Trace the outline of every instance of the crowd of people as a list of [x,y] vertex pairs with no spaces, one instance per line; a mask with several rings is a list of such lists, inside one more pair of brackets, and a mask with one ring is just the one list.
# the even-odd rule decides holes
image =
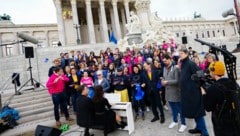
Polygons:
[[[180,47],[173,43],[169,44],[165,42],[161,45],[146,45],[142,48],[127,48],[122,52],[116,47],[113,51],[109,48],[100,51],[97,56],[92,50],[89,55],[83,51],[70,51],[70,53],[60,53],[60,57],[53,61],[54,65],[50,68],[48,73],[49,79],[47,82],[47,86],[52,97],[54,108],[54,113],[56,121],[56,125],[60,126],[59,115],[59,108],[64,113],[67,120],[72,120],[69,116],[68,109],[72,106],[77,119],[78,124],[86,126],[86,135],[90,135],[88,131],[91,122],[85,121],[81,121],[79,116],[88,116],[80,114],[81,111],[88,109],[95,118],[102,114],[106,114],[110,116],[117,126],[122,127],[126,125],[119,116],[114,113],[110,113],[104,108],[107,106],[109,110],[111,106],[103,96],[104,93],[118,93],[121,97],[121,102],[132,102],[135,114],[135,121],[141,118],[143,121],[145,118],[145,112],[151,108],[153,115],[152,123],[160,119],[160,123],[165,123],[164,109],[168,109],[167,105],[171,107],[172,121],[168,127],[171,129],[178,125],[178,115],[180,115],[181,125],[178,131],[183,133],[186,129],[187,125],[184,118],[191,118],[195,120],[196,124],[195,128],[188,131],[193,134],[199,133],[203,136],[209,136],[204,119],[205,114],[204,101],[203,97],[199,86],[196,82],[192,80],[191,76],[201,69],[205,74],[213,73],[209,68],[210,64],[218,61],[216,54],[212,51],[206,54],[202,60],[198,52],[192,50],[192,48]],[[89,104],[78,104],[85,102]]]

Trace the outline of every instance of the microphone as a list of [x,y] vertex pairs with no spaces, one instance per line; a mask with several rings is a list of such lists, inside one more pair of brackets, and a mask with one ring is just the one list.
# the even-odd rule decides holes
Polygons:
[[20,32],[19,33],[18,31],[17,36],[25,41],[32,42],[30,43],[37,44],[38,42],[38,40],[33,37],[32,37]]
[[222,17],[224,17],[224,18],[230,15],[235,15],[234,10],[232,9],[230,9],[222,13]]

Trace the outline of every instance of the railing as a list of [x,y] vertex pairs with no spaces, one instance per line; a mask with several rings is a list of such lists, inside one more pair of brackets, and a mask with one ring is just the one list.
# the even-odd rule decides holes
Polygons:
[[16,79],[19,75],[21,73],[17,73],[12,77],[11,75],[0,87],[0,109],[2,109],[2,106],[1,93],[2,95],[6,88],[10,85],[9,84],[13,83],[11,82],[14,81],[15,94],[13,95],[11,95],[9,99],[8,98],[4,104],[4,106],[9,104],[14,95],[16,94],[17,95],[18,94],[17,90]]

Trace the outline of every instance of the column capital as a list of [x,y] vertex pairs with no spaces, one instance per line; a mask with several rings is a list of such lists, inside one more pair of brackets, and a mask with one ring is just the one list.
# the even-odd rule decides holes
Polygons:
[[124,0],[124,4],[129,4],[129,0]]
[[62,3],[61,0],[53,0],[55,4],[61,4]]
[[76,5],[77,4],[77,0],[70,0],[70,1],[72,5]]
[[102,5],[104,5],[105,0],[99,0],[99,4]]
[[87,5],[91,5],[91,0],[85,0],[85,2]]
[[151,4],[150,0],[138,0],[140,1],[136,1],[135,6],[137,10],[148,10],[149,8],[150,2]]
[[115,5],[117,4],[118,0],[112,0],[112,4]]

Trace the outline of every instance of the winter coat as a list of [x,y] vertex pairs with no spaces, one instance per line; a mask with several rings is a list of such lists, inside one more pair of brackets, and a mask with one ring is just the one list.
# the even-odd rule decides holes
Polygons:
[[164,66],[163,75],[164,81],[165,79],[168,83],[165,87],[165,97],[167,101],[174,102],[179,102],[181,101],[179,84],[179,69],[176,67],[177,66],[172,64],[169,69],[165,67]]
[[[230,107],[226,106],[222,110],[222,105],[225,99],[227,93],[224,91],[228,91],[226,88],[230,90],[236,90],[236,83],[232,82],[230,79],[226,78],[222,78],[216,81],[216,82],[206,90],[206,94],[204,95],[203,96],[204,106],[206,110],[207,111],[211,111],[212,113],[212,120],[215,136],[236,136],[240,134],[240,130],[237,126],[235,121],[232,115],[228,114],[230,113]],[[220,114],[221,111],[221,116]]]
[[85,96],[81,95],[77,98],[76,104],[77,118],[77,124],[82,127],[86,127],[90,128],[93,124],[94,125],[95,120],[95,116],[94,105],[91,99]]
[[196,118],[201,117],[205,115],[205,113],[202,96],[201,94],[200,87],[197,83],[197,82],[192,80],[191,78],[192,74],[196,74],[197,71],[201,69],[192,61],[187,57],[182,62],[180,73],[180,82],[181,94],[182,112],[183,116],[187,118]]
[[103,78],[101,83],[99,85],[99,83],[98,79],[95,80],[94,85],[94,86],[101,85],[103,87],[103,91],[106,92],[108,92],[110,87],[108,80],[105,78]]

